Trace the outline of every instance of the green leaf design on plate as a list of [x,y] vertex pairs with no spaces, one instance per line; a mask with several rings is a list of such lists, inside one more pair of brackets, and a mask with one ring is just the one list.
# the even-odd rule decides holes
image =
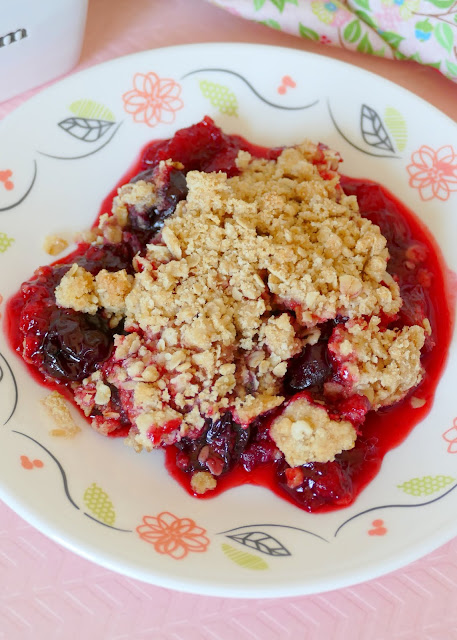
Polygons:
[[317,41],[319,40],[319,34],[315,31],[305,26],[301,23],[299,23],[299,33],[301,37]]
[[236,549],[230,545],[223,543],[221,547],[225,555],[241,567],[253,570],[265,570],[269,568],[268,564],[264,559],[249,553]]
[[434,30],[434,34],[436,39],[438,43],[450,53],[451,53],[454,41],[454,36],[453,31],[450,25],[446,23],[441,22],[435,26]]
[[364,9],[370,10],[369,0],[355,0],[356,4],[363,8]]
[[279,23],[276,21],[272,19],[266,19],[268,20],[260,21],[260,24],[264,24],[264,25],[277,30],[281,31],[281,27]]
[[413,478],[399,485],[398,488],[403,490],[407,494],[415,496],[425,496],[430,495],[439,491],[455,481],[454,477],[439,475],[435,476],[425,476],[418,478]]
[[0,253],[4,253],[11,245],[14,241],[14,238],[7,236],[8,235],[0,231]]
[[385,31],[380,34],[383,39],[395,50],[396,50],[401,43],[405,38],[397,33],[389,31]]
[[104,105],[88,99],[81,99],[74,102],[69,106],[69,110],[77,116],[82,118],[95,119],[99,119],[115,122],[115,117],[111,110],[104,106]]
[[343,35],[344,39],[349,42],[352,43],[356,42],[360,38],[362,31],[361,25],[360,24],[360,20],[356,19],[347,24],[348,25],[344,28]]
[[457,76],[457,64],[452,62],[448,60],[445,61],[446,67],[447,69],[452,76]]
[[95,483],[92,483],[86,490],[83,497],[83,500],[88,510],[99,520],[104,523],[112,526],[115,522],[115,511],[112,503],[107,493]]
[[237,116],[237,109],[238,107],[236,95],[226,86],[204,80],[199,83],[203,96],[209,100],[212,106],[216,107],[220,113],[231,116]]
[[363,38],[361,40],[357,46],[357,51],[358,51],[362,53],[367,53],[372,54],[373,52],[373,48],[371,43],[367,34],[364,34]]
[[392,107],[386,107],[384,114],[384,121],[385,125],[395,142],[397,147],[398,151],[404,151],[407,141],[407,126],[406,121],[402,114],[396,109]]

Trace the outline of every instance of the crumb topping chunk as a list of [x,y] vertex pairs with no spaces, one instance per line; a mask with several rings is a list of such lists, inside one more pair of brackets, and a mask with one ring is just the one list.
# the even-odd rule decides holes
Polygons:
[[291,401],[284,410],[273,422],[270,429],[270,435],[278,447],[284,454],[286,461],[292,468],[311,462],[328,462],[333,461],[336,455],[354,446],[357,435],[356,431],[350,422],[344,420],[340,421],[332,420],[324,407],[312,403],[309,398],[303,396]]
[[348,381],[353,392],[365,395],[374,409],[394,404],[403,398],[409,390],[417,386],[422,379],[424,371],[420,361],[421,350],[425,341],[425,330],[417,325],[402,328],[401,330],[381,329],[379,317],[372,317],[369,322],[357,320],[352,320],[335,328],[328,344],[328,348],[336,363],[341,378]]

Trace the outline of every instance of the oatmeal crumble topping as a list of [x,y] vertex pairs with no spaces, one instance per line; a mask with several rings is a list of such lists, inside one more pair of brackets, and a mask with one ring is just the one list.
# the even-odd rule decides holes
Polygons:
[[80,426],[77,426],[72,417],[65,399],[61,394],[56,391],[53,391],[42,399],[41,403],[54,422],[56,426],[49,431],[50,435],[58,437],[71,438],[81,431]]
[[62,252],[68,247],[68,241],[60,236],[53,234],[46,236],[44,241],[43,246],[44,251],[50,255],[55,256]]
[[209,472],[202,471],[200,472],[196,472],[192,475],[191,480],[191,487],[194,492],[198,494],[203,494],[207,492],[215,489],[217,485],[217,481],[215,477]]
[[125,315],[125,298],[131,290],[133,282],[133,276],[128,275],[126,271],[110,272],[103,269],[95,276],[76,264],[73,264],[69,271],[64,275],[55,291],[56,301],[59,306],[94,315],[100,307],[114,314]]
[[[75,263],[64,276],[54,292],[59,306],[95,315],[100,309],[117,324],[123,317],[126,334],[115,335],[113,355],[103,369],[85,379],[75,392],[75,399],[87,415],[96,415],[94,426],[105,434],[116,428],[119,411],[111,392],[114,387],[134,427],[128,441],[136,450],[152,448],[199,435],[207,418],[215,420],[228,411],[242,426],[283,403],[282,384],[289,360],[320,338],[319,324],[343,316],[350,320],[335,330],[332,352],[336,362],[349,370],[354,393],[366,395],[375,409],[396,401],[421,380],[420,350],[424,342],[424,328],[416,326],[405,328],[400,332],[379,330],[379,314],[394,317],[402,305],[398,285],[386,270],[389,254],[380,228],[360,215],[355,196],[346,196],[339,187],[338,158],[332,150],[318,150],[324,158],[317,167],[312,161],[319,148],[307,141],[298,147],[284,149],[277,160],[254,159],[246,150],[238,153],[239,176],[191,171],[186,176],[188,193],[143,255],[134,257],[135,276],[102,270],[96,277]],[[292,467],[311,461],[331,461],[337,453],[354,446],[356,433],[350,422],[332,420],[324,408],[302,398],[289,404],[273,424],[270,434]],[[170,160],[160,163],[155,183],[142,180],[123,186],[114,201],[112,215],[102,214],[93,241],[121,242],[131,206],[142,213],[159,203],[161,175],[183,166]],[[207,491],[211,482],[202,471],[192,477],[195,492]],[[365,316],[371,317],[369,324],[355,320]]]
[[337,361],[341,378],[349,380],[353,392],[365,395],[374,409],[393,404],[403,398],[410,389],[418,385],[424,375],[420,360],[420,352],[425,340],[424,328],[416,325],[398,330],[380,330],[380,318],[372,317],[369,322],[354,320],[336,328],[328,344],[328,348]]
[[300,397],[288,404],[285,409],[273,422],[270,429],[270,435],[280,450],[284,453],[287,463],[293,467],[316,461],[321,462],[334,461],[335,455],[353,447],[357,436],[356,431],[351,423],[347,421],[335,421],[330,418],[325,408],[315,404],[305,397]]

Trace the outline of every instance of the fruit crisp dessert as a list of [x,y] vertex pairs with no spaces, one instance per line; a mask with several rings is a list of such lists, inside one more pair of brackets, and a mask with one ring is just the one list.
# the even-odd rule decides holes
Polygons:
[[[178,132],[172,140],[153,142],[145,148],[138,168],[120,188],[75,253],[52,265],[39,268],[10,305],[20,316],[19,332],[12,339],[23,358],[50,385],[71,397],[97,431],[106,436],[120,435],[137,451],[166,448],[168,466],[194,494],[207,496],[240,481],[268,482],[308,511],[348,505],[379,467],[383,453],[401,439],[401,415],[410,410],[409,427],[423,415],[419,408],[431,398],[433,384],[426,380],[424,362],[437,371],[438,364],[432,360],[438,338],[431,289],[444,287],[434,248],[418,222],[401,214],[400,205],[376,184],[340,178],[340,155],[324,146],[307,141],[292,147],[268,150],[253,146],[237,136],[224,135],[208,117],[200,123]],[[369,421],[387,415],[398,427],[382,426],[391,435],[380,437]]]

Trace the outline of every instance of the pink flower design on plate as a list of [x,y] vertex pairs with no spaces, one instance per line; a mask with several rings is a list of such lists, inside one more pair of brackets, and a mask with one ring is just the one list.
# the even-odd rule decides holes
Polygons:
[[124,108],[126,112],[132,115],[135,121],[147,124],[149,127],[153,127],[160,123],[169,124],[175,120],[175,112],[183,108],[183,102],[180,97],[181,91],[181,85],[171,78],[160,78],[155,72],[150,72],[146,74],[137,73],[134,77],[133,82],[133,89],[123,94]]
[[151,516],[143,516],[143,524],[137,527],[136,531],[143,540],[153,545],[155,550],[160,554],[169,555],[175,559],[181,559],[187,556],[189,552],[205,552],[209,544],[210,540],[205,536],[206,530],[196,525],[195,521],[189,518],[179,518],[168,512],[162,512],[157,517]]
[[422,200],[427,201],[436,198],[443,201],[447,200],[450,196],[451,192],[457,191],[457,156],[454,150],[450,145],[444,146],[435,151],[430,147],[423,145],[420,149],[413,153],[411,158],[412,163],[406,167],[410,177],[409,184],[411,187],[419,189],[420,196]]
[[457,453],[457,418],[454,417],[453,426],[446,431],[442,435],[443,439],[448,443],[447,451],[452,454]]

